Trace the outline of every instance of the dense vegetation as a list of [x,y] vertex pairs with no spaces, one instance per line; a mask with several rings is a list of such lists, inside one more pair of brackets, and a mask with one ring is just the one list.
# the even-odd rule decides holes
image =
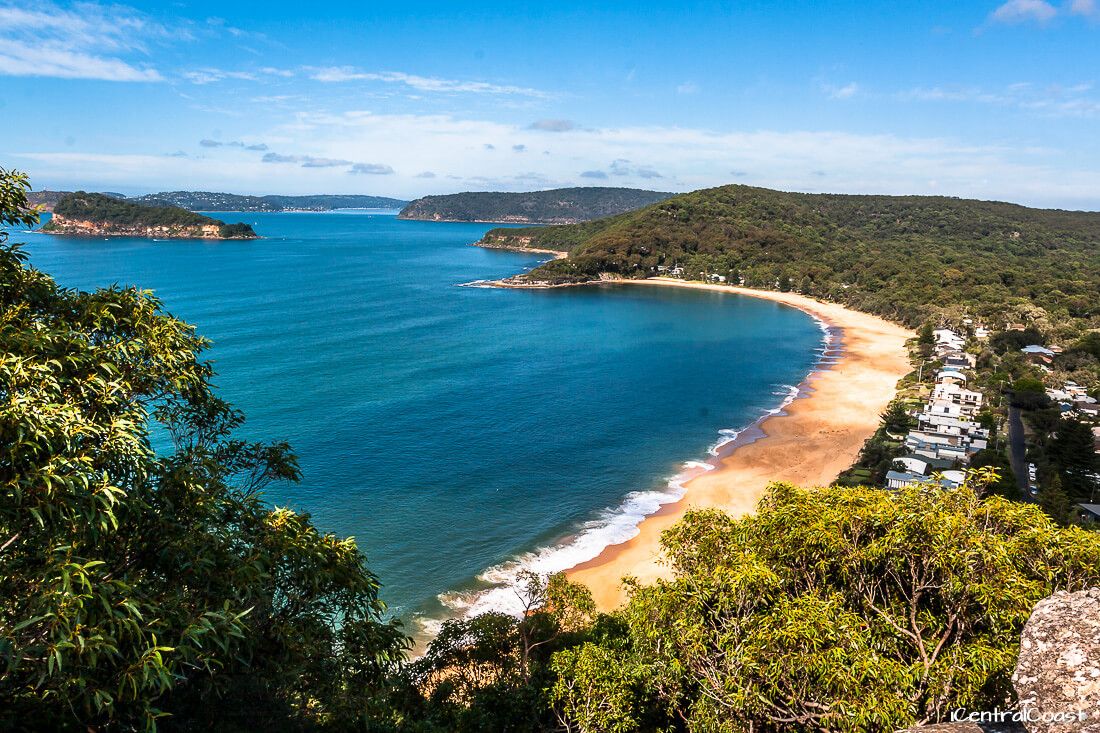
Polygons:
[[[28,202],[33,206],[40,207],[50,212],[58,201],[63,197],[68,195],[73,192],[63,191],[41,190],[27,193]],[[111,192],[101,192],[105,195],[113,198],[122,199],[128,198],[124,194]]]
[[230,224],[174,206],[151,206],[118,199],[104,194],[80,192],[63,195],[55,204],[53,210],[54,218],[43,227],[44,232],[64,230],[63,221],[90,221],[108,228],[125,229],[129,228],[162,227],[177,229],[197,228],[212,225],[217,225],[220,237],[248,238],[257,236],[250,226],[242,223]]
[[[200,358],[206,343],[191,326],[167,316],[149,292],[115,287],[88,294],[59,288],[48,276],[26,265],[25,256],[0,233],[0,729],[145,728],[164,712],[181,712],[199,730],[215,720],[231,731],[242,718],[242,729],[303,716],[352,722],[367,714],[373,696],[406,646],[399,628],[384,620],[378,585],[353,542],[318,532],[307,516],[264,504],[260,492],[273,481],[294,481],[299,473],[286,443],[254,444],[233,437],[243,417],[211,392],[211,367]],[[26,208],[22,180],[0,170],[0,227],[33,224],[36,216]],[[155,453],[148,437],[153,423],[172,438],[172,450]]]
[[486,238],[497,244],[521,238],[531,246],[569,250],[569,258],[548,263],[530,273],[530,278],[561,282],[585,281],[605,272],[632,278],[658,275],[658,267],[682,267],[691,280],[714,274],[755,287],[793,290],[836,301],[915,326],[936,315],[966,308],[973,317],[991,321],[1024,320],[1048,331],[1053,326],[1100,324],[1100,213],[1032,209],[1011,204],[936,197],[859,196],[787,193],[743,186],[726,186],[677,196],[636,212],[576,227],[494,230]]
[[231,211],[274,212],[292,210],[327,211],[337,209],[359,208],[368,209],[398,209],[405,205],[406,201],[387,197],[363,195],[304,195],[296,196],[274,195],[256,196],[217,192],[187,191],[175,191],[149,194],[131,198],[136,202],[151,205],[174,206],[194,211]]
[[579,187],[522,193],[488,192],[471,192],[423,197],[408,204],[400,213],[399,218],[452,221],[479,221],[566,224],[596,219],[634,210],[668,198],[671,194],[637,189],[600,187]]
[[[407,661],[408,641],[379,600],[380,585],[353,541],[321,533],[305,515],[265,504],[263,487],[299,477],[294,455],[285,443],[249,443],[234,437],[243,417],[213,393],[204,340],[145,291],[115,287],[90,293],[61,289],[0,232],[0,728],[217,731],[598,732],[891,731],[916,721],[944,719],[954,707],[983,711],[1012,704],[1009,680],[1023,624],[1036,601],[1059,589],[1074,590],[1100,583],[1100,533],[1057,526],[1040,509],[990,494],[998,478],[986,468],[952,491],[916,486],[897,492],[861,487],[770,487],[756,514],[737,520],[715,511],[694,512],[662,537],[674,578],[651,586],[633,586],[629,604],[609,615],[596,612],[589,592],[558,577],[528,576],[520,593],[528,609],[519,619],[494,613],[447,622],[421,659]],[[0,227],[34,225],[23,177],[0,170]],[[1082,435],[1062,432],[1052,455],[1072,456]],[[156,451],[149,434],[154,425],[172,439]],[[892,409],[884,417],[891,428],[904,427],[904,416]]]

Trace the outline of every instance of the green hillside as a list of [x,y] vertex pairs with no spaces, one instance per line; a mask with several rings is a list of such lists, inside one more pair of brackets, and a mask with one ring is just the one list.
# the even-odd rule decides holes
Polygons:
[[938,197],[811,194],[788,193],[744,186],[726,186],[680,195],[635,212],[582,225],[545,229],[501,229],[489,231],[484,242],[500,245],[520,240],[528,246],[568,251],[570,257],[545,264],[525,276],[529,279],[562,283],[587,281],[604,272],[637,279],[663,274],[665,268],[682,267],[690,280],[717,274],[752,287],[796,290],[914,325],[937,313],[965,306],[973,315],[1004,320],[1004,316],[1023,317],[1043,327],[1053,324],[1100,325],[1100,213],[1034,209],[1012,204]]
[[481,221],[562,224],[581,222],[631,211],[668,198],[672,194],[638,189],[599,187],[578,187],[521,193],[489,192],[471,192],[425,197],[413,201],[401,211],[399,217],[406,219],[452,221]]

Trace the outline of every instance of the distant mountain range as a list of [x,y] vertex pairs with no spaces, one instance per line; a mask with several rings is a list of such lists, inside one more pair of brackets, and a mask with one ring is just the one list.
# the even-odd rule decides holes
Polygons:
[[[185,191],[173,191],[129,197],[117,193],[103,192],[107,196],[153,206],[172,206],[194,211],[237,211],[260,212],[299,211],[322,211],[351,208],[363,208],[398,209],[406,205],[407,201],[388,197],[361,195],[314,195],[292,196],[274,195],[256,196],[217,192]],[[70,192],[54,191],[38,191],[29,194],[28,199],[31,204],[42,206],[51,211],[60,198]]]
[[522,193],[488,192],[471,192],[423,197],[408,204],[398,215],[403,219],[438,221],[549,224],[572,224],[635,210],[672,197],[671,193],[625,188],[595,187],[577,187]]

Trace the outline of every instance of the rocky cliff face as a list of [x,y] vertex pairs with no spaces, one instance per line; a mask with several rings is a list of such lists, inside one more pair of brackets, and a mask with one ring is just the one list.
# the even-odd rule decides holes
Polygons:
[[121,224],[63,217],[54,213],[47,227],[42,231],[52,234],[79,236],[127,236],[157,238],[215,239],[248,239],[255,238],[254,234],[247,236],[224,236],[221,224],[171,225]]

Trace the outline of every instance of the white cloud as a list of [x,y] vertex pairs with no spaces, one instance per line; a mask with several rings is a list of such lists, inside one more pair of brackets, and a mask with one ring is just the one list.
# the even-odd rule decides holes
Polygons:
[[852,98],[860,92],[860,86],[855,82],[851,82],[843,86],[838,87],[830,85],[825,85],[824,90],[830,98],[843,100]]
[[1058,11],[1052,4],[1043,0],[1008,0],[996,9],[991,16],[994,21],[1005,23],[1017,23],[1031,21],[1042,23],[1048,22],[1056,16]]
[[124,56],[145,53],[147,41],[186,36],[184,31],[172,32],[132,8],[87,2],[66,9],[49,2],[41,2],[29,8],[11,4],[0,4],[0,74],[5,75],[117,81],[158,81],[163,78],[155,68],[128,60]]
[[369,72],[358,70],[353,67],[343,66],[312,69],[309,77],[320,82],[334,83],[356,81],[374,81],[399,84],[424,92],[449,93],[472,93],[522,96],[544,98],[552,96],[545,92],[527,87],[494,84],[480,81],[456,80],[427,77],[395,71]]
[[699,88],[697,84],[687,80],[676,87],[676,92],[683,95],[694,94],[698,92]]

